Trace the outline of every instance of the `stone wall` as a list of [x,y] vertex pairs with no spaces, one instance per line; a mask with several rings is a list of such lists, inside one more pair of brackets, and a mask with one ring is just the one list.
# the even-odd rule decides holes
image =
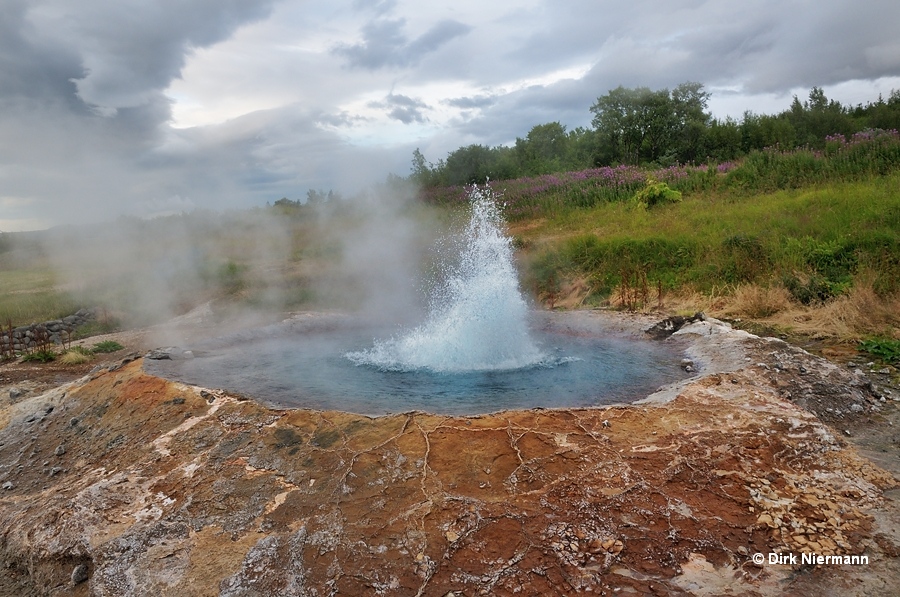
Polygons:
[[82,309],[74,314],[61,319],[27,325],[13,328],[11,335],[8,329],[0,330],[0,354],[17,353],[23,353],[48,344],[59,345],[72,340],[75,329],[87,322],[95,318],[95,312],[90,309]]

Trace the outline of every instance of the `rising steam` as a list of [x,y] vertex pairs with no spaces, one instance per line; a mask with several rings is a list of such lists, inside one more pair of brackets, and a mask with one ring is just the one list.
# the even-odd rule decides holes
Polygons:
[[399,371],[425,369],[437,372],[451,372],[518,369],[542,363],[547,359],[532,339],[528,327],[528,307],[519,289],[510,238],[503,233],[503,220],[488,188],[474,188],[470,193],[471,217],[465,232],[465,243],[459,264],[432,298],[429,313],[425,322],[404,335],[375,343],[370,350],[347,353],[346,357],[358,364]]

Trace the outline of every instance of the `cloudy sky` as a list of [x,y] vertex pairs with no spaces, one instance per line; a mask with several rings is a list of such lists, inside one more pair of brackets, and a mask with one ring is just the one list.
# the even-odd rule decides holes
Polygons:
[[787,107],[794,93],[805,99],[811,86],[822,86],[829,98],[853,105],[900,88],[900,4],[895,0],[639,0],[626,3],[603,0],[457,0],[445,3],[393,0],[0,0],[0,231],[38,229],[59,224],[112,219],[122,214],[148,216],[200,209],[227,209],[261,205],[281,197],[302,198],[310,188],[352,193],[392,172],[406,176],[416,146],[433,162],[463,144],[508,144],[537,124],[558,121],[570,128],[590,125],[589,105],[617,85],[669,88],[686,81],[701,81],[713,95],[710,107],[716,116],[777,112]]

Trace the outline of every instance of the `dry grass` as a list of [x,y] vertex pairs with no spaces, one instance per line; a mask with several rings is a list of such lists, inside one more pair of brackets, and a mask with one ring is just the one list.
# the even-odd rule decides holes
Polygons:
[[782,312],[768,320],[771,324],[799,333],[816,337],[856,341],[868,336],[880,336],[900,338],[900,294],[887,298],[878,297],[870,285],[857,284],[850,292],[822,305],[802,308],[796,307]]
[[722,312],[725,316],[740,317],[745,317],[753,319],[765,319],[790,309],[792,305],[790,294],[785,288],[778,286],[761,286],[754,284],[742,284],[735,289],[733,296]]
[[80,365],[89,362],[92,358],[91,356],[79,351],[69,350],[62,354],[57,360],[58,363],[65,365]]
[[850,291],[824,304],[805,306],[791,300],[786,289],[779,287],[765,287],[753,285],[742,285],[736,288],[725,288],[719,293],[709,294],[694,292],[683,292],[666,299],[666,311],[683,314],[701,311],[718,318],[753,320],[759,324],[810,337],[843,341],[857,341],[866,337],[879,336],[900,339],[900,295],[881,297],[875,292],[871,283],[864,279],[858,279]]

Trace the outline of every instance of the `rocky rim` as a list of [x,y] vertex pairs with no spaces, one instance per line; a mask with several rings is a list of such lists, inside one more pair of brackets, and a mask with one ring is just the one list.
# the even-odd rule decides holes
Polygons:
[[[39,383],[0,367],[4,403],[0,413],[0,593],[22,595],[505,595],[632,594],[879,595],[900,587],[900,510],[897,506],[896,400],[864,374],[813,356],[780,340],[759,338],[714,320],[692,318],[661,341],[680,343],[697,375],[633,405],[585,409],[511,411],[471,417],[445,417],[416,412],[377,418],[334,412],[274,410],[226,392],[169,382],[143,373],[141,358],[127,357],[61,386],[46,378]],[[866,566],[756,565],[752,554],[773,552],[869,556]],[[581,314],[585,317],[609,318],[624,333],[639,333],[655,322],[621,315]]]

